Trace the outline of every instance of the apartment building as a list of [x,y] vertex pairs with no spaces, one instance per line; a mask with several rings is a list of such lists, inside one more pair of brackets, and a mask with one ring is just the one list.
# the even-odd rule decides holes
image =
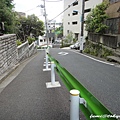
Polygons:
[[[64,12],[63,23],[63,32],[64,36],[67,36],[70,32],[74,33],[74,37],[78,39],[79,39],[80,34],[81,30],[80,31],[81,27],[81,15],[82,11],[81,13],[82,9],[82,0],[77,0],[79,1],[73,0],[75,1],[71,0],[64,0],[64,9],[69,8]],[[91,10],[93,8],[98,4],[102,3],[104,1],[102,0],[85,0],[85,9],[84,20],[85,20],[87,15]],[[87,36],[87,31],[85,31],[85,26],[84,28],[84,36]]]

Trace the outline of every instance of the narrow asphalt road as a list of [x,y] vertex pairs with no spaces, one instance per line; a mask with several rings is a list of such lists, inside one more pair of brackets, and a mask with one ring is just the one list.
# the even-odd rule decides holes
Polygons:
[[50,54],[56,59],[60,62],[60,64],[66,68],[69,72],[77,78],[80,82],[82,84],[102,103],[114,114],[120,115],[120,67],[117,67],[113,65],[106,64],[96,61],[84,56],[78,52],[74,52],[70,50],[60,49],[55,49],[55,48],[50,50]]
[[[44,58],[45,54],[44,51],[39,51],[37,55],[25,66],[18,76],[16,76],[13,80],[0,94],[0,120],[69,120],[70,118],[69,105],[70,107],[69,97],[69,93],[68,91],[60,80],[60,79],[56,74],[56,80],[60,82],[61,86],[62,87],[56,88],[46,88],[46,82],[50,82],[50,71],[44,72],[43,73],[43,68]],[[80,113],[82,118],[82,120],[84,120],[84,116]]]

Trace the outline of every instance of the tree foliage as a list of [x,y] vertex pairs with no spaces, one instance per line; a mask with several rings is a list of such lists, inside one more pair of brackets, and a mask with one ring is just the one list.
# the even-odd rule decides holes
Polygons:
[[22,17],[18,19],[17,25],[16,30],[17,28],[16,32],[17,31],[16,33],[18,38],[22,40],[20,41],[26,41],[27,37],[32,35],[32,36],[36,38],[37,37],[40,35],[43,35],[44,33],[44,25],[43,21],[39,20],[39,18],[33,14],[34,15],[30,15],[26,17],[28,18],[24,17]]
[[0,22],[4,22],[5,28],[5,33],[13,33],[14,32],[15,24],[15,17],[16,19],[15,12],[13,10],[14,6],[12,2],[14,1],[12,0],[0,0]]
[[64,40],[65,43],[70,43],[71,44],[72,43],[74,38],[73,37],[73,33],[71,31],[66,37]]
[[106,13],[105,12],[106,8],[107,10],[108,4],[105,2],[102,3],[98,5],[93,9],[92,10],[88,15],[85,24],[86,22],[86,30],[89,32],[102,33],[103,34],[108,27],[108,26],[105,25],[104,22],[108,17]]
[[63,26],[61,26],[57,28],[56,27],[55,32],[58,38],[64,37],[63,36]]

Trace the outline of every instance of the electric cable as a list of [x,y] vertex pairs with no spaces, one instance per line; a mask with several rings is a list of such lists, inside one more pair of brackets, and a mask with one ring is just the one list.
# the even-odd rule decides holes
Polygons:
[[25,12],[25,13],[35,9],[39,6],[37,6],[33,8],[26,11]]
[[[48,21],[52,21],[63,13],[73,5],[73,3],[77,2],[79,0],[77,0],[75,1],[69,5],[67,5],[69,6],[60,13],[52,19]],[[37,8],[39,6],[36,6],[36,7],[26,11],[24,12],[28,12]],[[63,1],[61,0],[56,0],[59,1]],[[48,2],[50,1],[45,1]],[[51,2],[53,2],[52,0]],[[54,2],[56,2],[55,0]],[[41,15],[40,14],[40,16],[41,16]]]
[[46,0],[48,1],[45,2],[59,2],[63,1],[63,0],[51,1]]
[[55,17],[54,18],[49,21],[51,21],[58,17],[59,16],[63,13],[73,5],[73,3],[77,2],[79,0],[77,0],[75,1],[69,5],[67,5],[69,6],[65,9]]

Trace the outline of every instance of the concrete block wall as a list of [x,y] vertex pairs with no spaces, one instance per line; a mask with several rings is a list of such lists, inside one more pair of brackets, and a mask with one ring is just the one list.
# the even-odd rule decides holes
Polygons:
[[31,56],[35,53],[37,52],[37,48],[35,42],[30,45],[29,46],[29,56]]
[[18,60],[19,62],[27,58],[28,56],[29,58],[29,45],[27,40],[26,42],[17,47],[18,55]]
[[38,51],[37,50],[35,43],[32,43],[30,46],[27,40],[26,42],[17,47],[18,55],[18,61],[20,62],[25,59],[31,56]]
[[6,71],[7,70],[14,66],[16,63],[17,65],[17,59],[18,55],[17,50],[16,39],[16,35],[14,34],[9,34],[1,36],[0,37],[0,75]]

